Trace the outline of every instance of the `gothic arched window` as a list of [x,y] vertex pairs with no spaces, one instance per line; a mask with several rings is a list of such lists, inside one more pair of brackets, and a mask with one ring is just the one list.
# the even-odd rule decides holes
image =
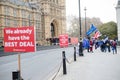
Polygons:
[[51,23],[51,37],[54,37],[55,35],[55,28],[53,23]]

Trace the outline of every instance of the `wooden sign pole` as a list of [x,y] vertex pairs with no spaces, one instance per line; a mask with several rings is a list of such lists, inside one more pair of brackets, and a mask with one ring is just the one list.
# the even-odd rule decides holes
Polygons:
[[19,52],[18,55],[18,65],[19,75],[19,79],[21,80],[21,57]]

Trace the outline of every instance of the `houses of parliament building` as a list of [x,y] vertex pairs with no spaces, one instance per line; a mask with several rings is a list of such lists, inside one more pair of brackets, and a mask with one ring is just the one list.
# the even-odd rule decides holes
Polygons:
[[0,42],[3,42],[4,38],[4,28],[9,27],[15,27],[30,26],[34,26],[36,30],[36,42],[40,45],[44,45],[49,39],[58,38],[60,34],[65,34],[66,32],[66,9],[65,0],[0,0]]

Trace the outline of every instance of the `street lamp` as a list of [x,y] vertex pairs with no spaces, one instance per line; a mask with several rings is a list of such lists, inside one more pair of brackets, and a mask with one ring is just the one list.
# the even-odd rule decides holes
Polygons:
[[80,35],[79,48],[79,56],[83,56],[83,51],[82,42],[82,38],[81,25],[81,17],[80,4],[80,0],[78,0],[79,6],[79,19],[80,31]]
[[86,9],[87,11],[86,7],[84,8],[85,14],[85,37],[86,35],[87,29],[86,18]]

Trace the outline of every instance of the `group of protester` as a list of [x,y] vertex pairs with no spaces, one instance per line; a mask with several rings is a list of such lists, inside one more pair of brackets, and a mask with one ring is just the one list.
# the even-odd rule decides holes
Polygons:
[[98,43],[98,40],[95,44],[95,49],[97,49],[97,47],[100,47],[101,51],[104,52],[108,51],[109,52],[113,51],[113,55],[115,53],[117,53],[117,42],[114,38],[114,40],[108,40],[104,42],[104,40],[99,41]]
[[83,41],[83,47],[85,50],[86,48],[88,52],[92,52],[93,54],[93,49],[95,46],[95,49],[100,48],[101,51],[104,52],[108,52],[106,51],[111,52],[112,50],[113,54],[116,53],[117,55],[117,42],[114,38],[114,40],[105,39],[99,40],[91,38],[92,39],[84,38]]

